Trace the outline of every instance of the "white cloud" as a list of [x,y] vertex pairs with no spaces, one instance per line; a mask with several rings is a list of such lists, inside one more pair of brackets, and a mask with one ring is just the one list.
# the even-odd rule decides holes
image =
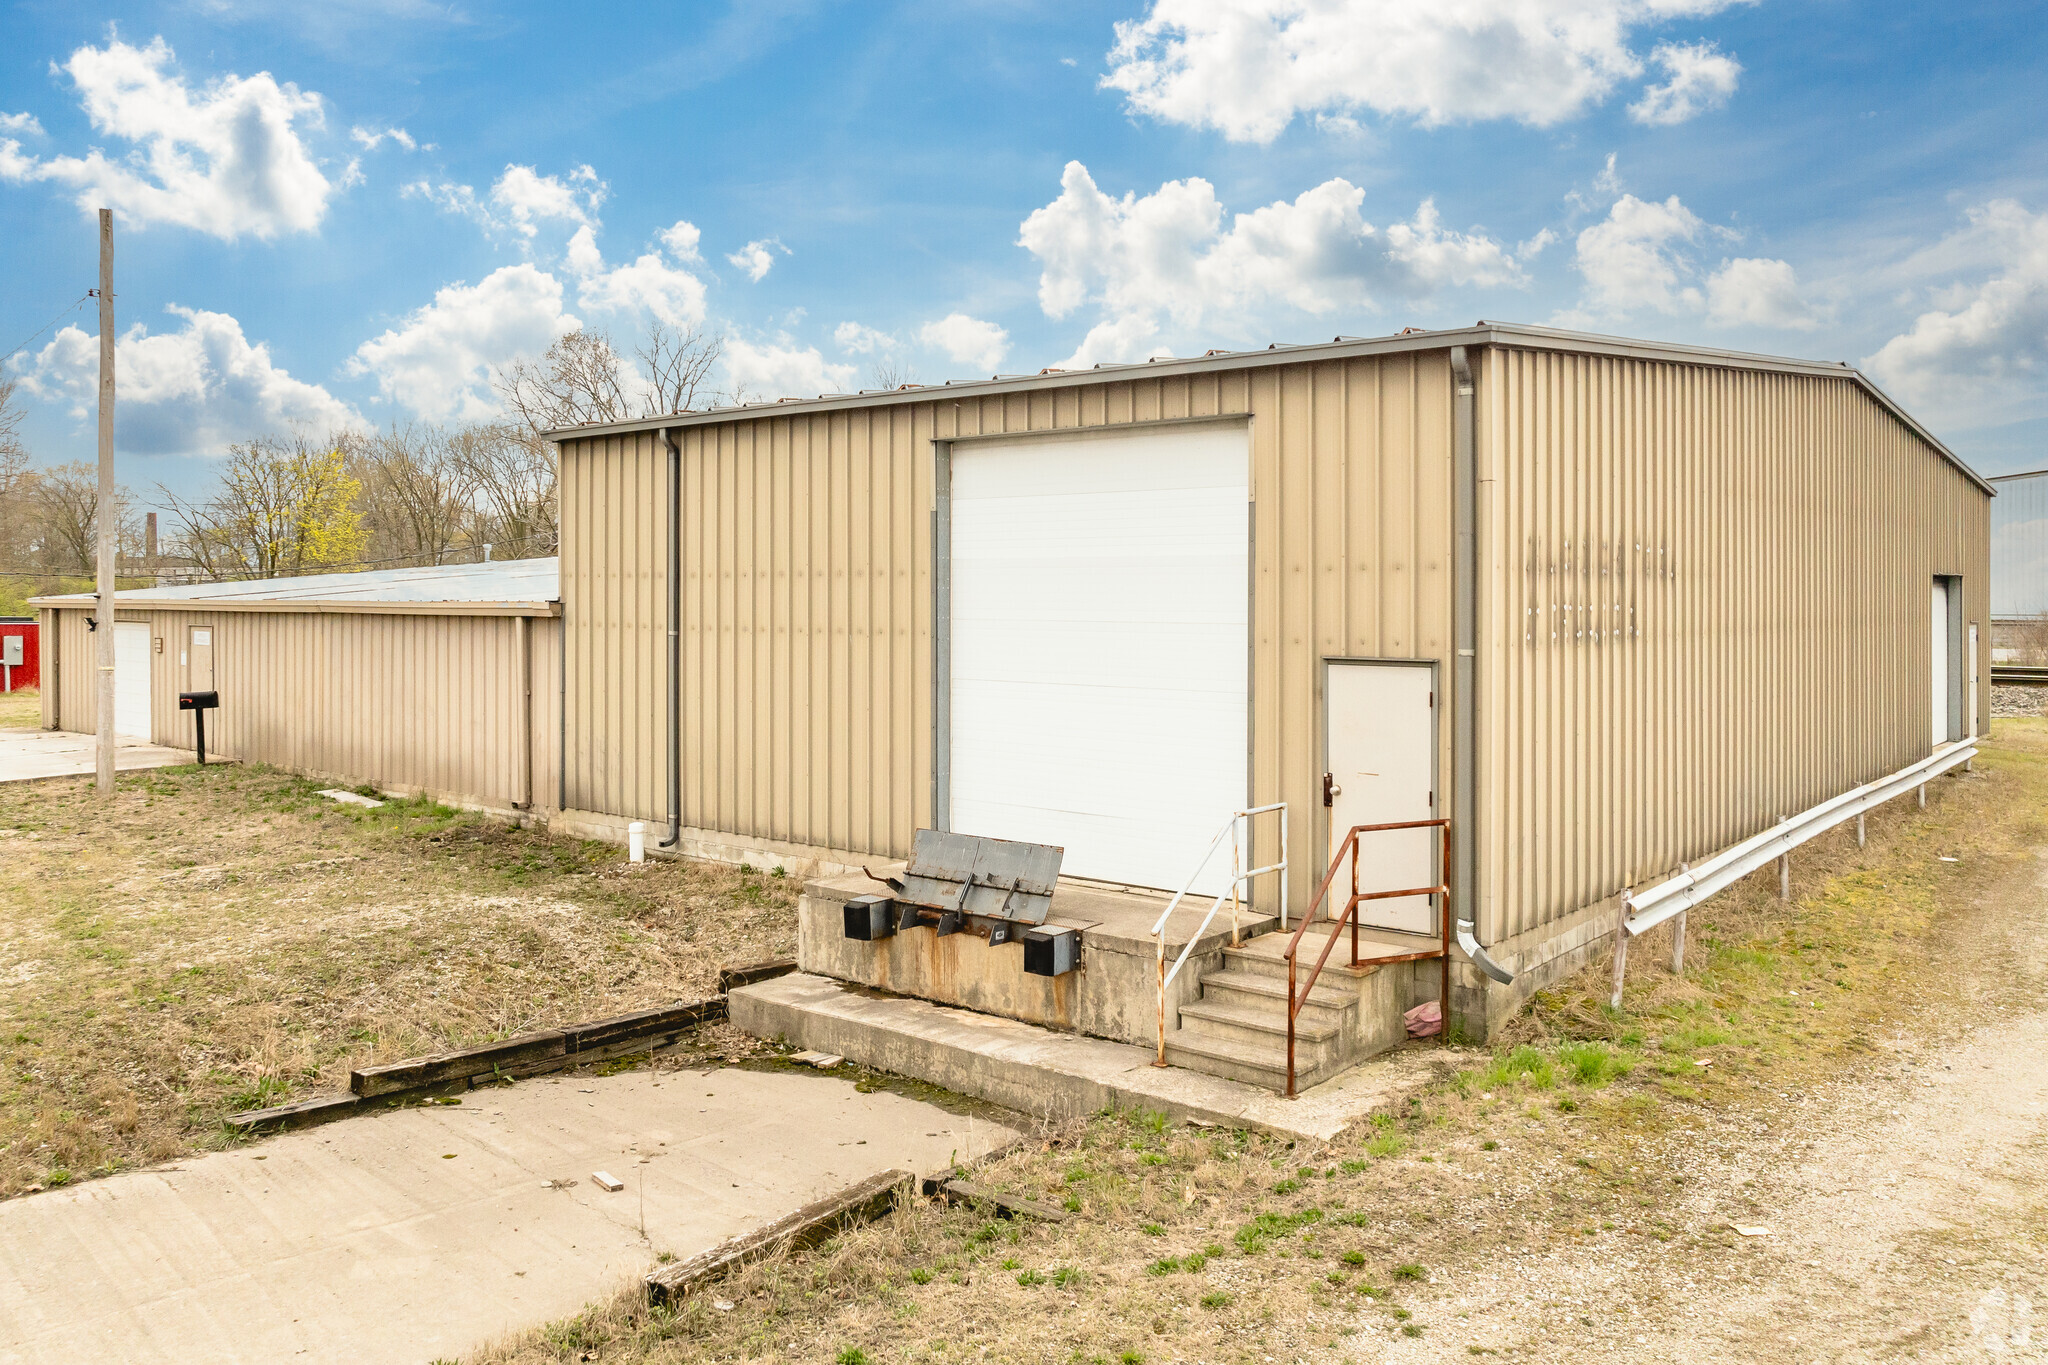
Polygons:
[[1967,226],[1908,262],[1908,270],[1935,283],[1937,307],[1921,313],[1905,331],[1891,338],[1863,364],[1874,376],[1907,403],[1924,405],[1967,427],[2038,411],[2048,385],[2048,213],[2034,213],[2012,200],[1996,200],[1969,211]]
[[851,321],[846,321],[835,327],[834,341],[842,350],[860,354],[873,354],[893,350],[897,344],[896,338],[877,329]]
[[[166,311],[183,322],[177,330],[153,335],[139,322],[116,340],[116,367],[119,389],[116,411],[120,449],[138,453],[217,453],[229,442],[288,427],[302,427],[316,435],[363,423],[354,410],[319,385],[299,380],[274,363],[267,344],[248,340],[238,320],[230,315],[172,305]],[[18,365],[24,389],[49,401],[67,403],[74,419],[87,417],[97,402],[99,340],[75,326],[66,326],[42,349]]]
[[677,260],[687,262],[701,261],[700,247],[701,237],[700,230],[690,222],[680,220],[669,228],[663,230],[659,235],[664,245]]
[[1667,82],[1646,87],[1641,100],[1629,106],[1629,113],[1636,121],[1650,125],[1675,125],[1726,103],[1736,89],[1742,68],[1736,61],[1709,44],[1660,44],[1651,56],[1668,74]]
[[941,319],[924,324],[919,333],[919,339],[925,346],[941,351],[953,362],[979,370],[994,371],[1009,350],[1009,336],[1005,329],[994,323],[956,312]]
[[509,164],[491,189],[490,200],[509,216],[514,230],[530,240],[537,235],[539,223],[550,221],[588,225],[596,223],[596,212],[606,197],[608,188],[588,164],[579,167],[565,179],[538,174],[534,167]]
[[788,249],[775,239],[762,239],[748,242],[745,246],[727,256],[728,262],[744,271],[753,282],[758,282],[766,276],[773,264],[773,252],[778,250],[789,255]]
[[0,132],[37,136],[42,136],[45,132],[36,117],[30,113],[25,112],[16,114],[0,114]]
[[360,345],[348,365],[349,373],[374,377],[382,394],[424,417],[437,420],[485,420],[497,414],[499,403],[490,386],[492,369],[517,357],[539,355],[557,336],[580,327],[578,319],[564,311],[562,284],[553,275],[523,263],[498,269],[474,286],[458,283],[439,290],[432,303],[412,313],[402,324]]
[[1803,297],[1794,267],[1782,259],[1754,257],[1724,259],[1711,271],[1694,249],[1703,242],[1737,242],[1742,234],[1704,222],[1674,195],[1659,203],[1623,194],[1611,206],[1606,217],[1578,233],[1575,264],[1587,286],[1582,309],[1565,314],[1557,320],[1578,325],[1650,309],[1669,315],[1702,315],[1710,325],[1810,329],[1821,321],[1816,309]]
[[823,393],[847,391],[854,382],[855,366],[826,361],[816,347],[799,347],[786,335],[771,342],[758,344],[737,338],[728,338],[724,353],[729,388],[744,401],[785,397],[811,398]]
[[1317,316],[1338,310],[1373,308],[1381,295],[1417,296],[1447,284],[1521,285],[1525,278],[1507,251],[1483,234],[1445,230],[1432,201],[1421,204],[1413,220],[1380,230],[1361,216],[1364,191],[1342,179],[1329,180],[1295,198],[1236,215],[1225,228],[1223,208],[1207,180],[1169,181],[1152,194],[1114,199],[1101,191],[1080,162],[1070,162],[1063,173],[1061,195],[1024,221],[1018,242],[1041,261],[1040,303],[1047,315],[1059,319],[1092,302],[1105,314],[1066,365],[1073,368],[1104,360],[1140,358],[1153,349],[1162,316],[1184,329],[1210,324],[1239,329],[1281,305]]
[[1373,112],[1435,124],[1505,118],[1546,127],[1574,117],[1644,69],[1629,44],[1633,31],[1674,18],[1714,13],[1736,0],[1437,0],[1427,5],[1405,0],[1155,0],[1144,20],[1119,22],[1103,86],[1125,92],[1129,109],[1169,122],[1218,129],[1233,141],[1271,142],[1297,115]]
[[0,139],[0,179],[39,180],[75,187],[81,210],[112,206],[132,225],[170,224],[188,227],[231,241],[247,234],[265,240],[284,232],[314,231],[337,187],[322,172],[302,133],[323,126],[322,98],[263,72],[248,78],[227,75],[197,89],[169,69],[174,53],[159,37],[142,49],[111,39],[105,48],[80,47],[65,64],[95,132],[133,144],[132,151],[116,159],[96,147],[82,157],[56,156],[45,160],[24,154],[14,139]]
[[1707,320],[1721,326],[1751,325],[1800,330],[1812,329],[1820,324],[1815,309],[1801,297],[1794,268],[1784,260],[1760,258],[1727,259],[1706,281]]
[[359,125],[351,127],[350,136],[367,151],[373,151],[387,139],[408,152],[418,150],[418,143],[405,129],[397,127],[375,130]]
[[[423,179],[406,184],[401,191],[402,197],[423,199],[445,212],[471,219],[488,233],[515,232],[530,251],[544,224],[574,225],[579,228],[594,228],[600,223],[596,213],[608,196],[608,186],[587,163],[564,177],[540,174],[535,167],[509,163],[486,195],[480,196],[472,186],[448,181],[437,183]],[[669,232],[697,230],[681,222]],[[694,237],[689,244],[694,255]]]
[[1649,307],[1667,313],[1702,302],[1699,292],[1682,283],[1692,273],[1689,259],[1679,248],[1698,239],[1707,226],[1673,195],[1661,204],[1625,194],[1612,205],[1608,218],[1581,231],[1577,243],[1577,267],[1587,283],[1590,303],[1598,310],[1618,314]]
[[[592,229],[585,225],[571,239],[566,254],[567,266],[578,279],[578,301],[582,307],[596,311],[635,312],[643,309],[671,327],[693,327],[705,319],[706,290],[702,281],[687,270],[670,264],[657,252],[644,253],[632,263],[606,269]],[[660,235],[665,243],[680,242],[694,250],[697,230],[688,222],[680,222]]]

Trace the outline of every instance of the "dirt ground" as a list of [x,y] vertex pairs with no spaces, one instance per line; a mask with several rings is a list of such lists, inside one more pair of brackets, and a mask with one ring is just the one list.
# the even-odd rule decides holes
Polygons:
[[2045,1353],[2033,1306],[2048,1297],[2048,1216],[2041,1203],[2048,1083],[2048,1007],[2038,946],[2048,928],[2048,721],[2004,720],[1975,772],[1936,783],[1924,812],[1908,797],[1872,815],[1867,849],[1838,832],[1800,850],[1789,907],[1767,871],[1693,911],[1685,976],[1671,974],[1664,934],[1638,941],[1622,1010],[1605,1007],[1607,962],[1547,993],[1491,1048],[1412,1046],[1388,1061],[1418,1077],[1407,1098],[1322,1146],[1168,1124],[1161,1116],[1107,1115],[1053,1129],[979,1170],[977,1179],[1069,1209],[1065,1224],[1005,1223],[920,1201],[801,1258],[760,1266],[690,1299],[679,1313],[652,1311],[632,1288],[578,1316],[477,1351],[473,1362],[918,1361],[1239,1362],[1435,1361],[1495,1356],[1547,1361],[1999,1360]]
[[[346,1089],[350,1068],[715,993],[718,969],[788,955],[794,948],[796,880],[717,863],[627,863],[620,848],[557,838],[417,799],[370,810],[319,797],[316,784],[263,768],[217,765],[122,774],[112,801],[100,802],[87,778],[0,785],[0,1198],[239,1140],[223,1121],[231,1113]],[[704,1033],[704,1046],[717,1047],[724,1030]]]

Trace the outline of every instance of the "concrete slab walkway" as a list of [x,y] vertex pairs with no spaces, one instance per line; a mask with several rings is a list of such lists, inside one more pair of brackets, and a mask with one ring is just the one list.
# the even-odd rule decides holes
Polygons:
[[[94,735],[57,731],[0,729],[0,783],[94,774],[96,768]],[[117,742],[116,771],[132,771],[194,763],[197,757],[194,752],[123,738]]]
[[858,987],[820,975],[797,973],[735,989],[728,996],[731,1021],[753,1035],[835,1053],[868,1066],[925,1081],[1035,1115],[1066,1117],[1112,1108],[1160,1110],[1176,1117],[1261,1129],[1293,1137],[1326,1140],[1429,1077],[1441,1055],[1434,1045],[1386,1053],[1291,1100],[1262,1088],[1177,1067],[1155,1067],[1153,1050]]
[[[0,1362],[423,1362],[456,1357],[496,1335],[570,1314],[649,1270],[663,1251],[686,1257],[892,1166],[927,1174],[1011,1139],[1011,1128],[882,1090],[867,1094],[829,1073],[727,1069],[544,1078],[467,1094],[462,1104],[358,1117],[156,1170],[126,1174],[0,1203]],[[600,1169],[626,1182],[622,1193],[605,1193],[591,1178]]]

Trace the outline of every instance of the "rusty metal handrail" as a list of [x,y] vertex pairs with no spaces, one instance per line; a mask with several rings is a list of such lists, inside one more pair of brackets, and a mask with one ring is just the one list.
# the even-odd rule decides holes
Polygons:
[[[1287,1098],[1296,1097],[1296,1020],[1347,922],[1350,926],[1351,966],[1424,960],[1440,956],[1443,962],[1440,992],[1440,1038],[1447,1036],[1449,1024],[1451,822],[1447,817],[1424,820],[1353,826],[1339,847],[1289,943],[1284,955],[1288,968],[1287,1051]],[[1366,893],[1358,891],[1358,847],[1360,834],[1439,827],[1442,831],[1439,878],[1437,885]],[[1395,898],[1412,895],[1440,896],[1439,914],[1441,946],[1428,951],[1359,958],[1357,907],[1362,901]],[[1351,892],[1341,915],[1335,917],[1330,935],[1309,974],[1307,982],[1296,989],[1299,945],[1349,853]]]

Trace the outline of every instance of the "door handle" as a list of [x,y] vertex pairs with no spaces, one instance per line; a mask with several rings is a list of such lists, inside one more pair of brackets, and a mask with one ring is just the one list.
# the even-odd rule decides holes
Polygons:
[[1322,803],[1326,808],[1334,806],[1334,799],[1341,794],[1341,787],[1336,783],[1333,773],[1325,772],[1322,779]]

